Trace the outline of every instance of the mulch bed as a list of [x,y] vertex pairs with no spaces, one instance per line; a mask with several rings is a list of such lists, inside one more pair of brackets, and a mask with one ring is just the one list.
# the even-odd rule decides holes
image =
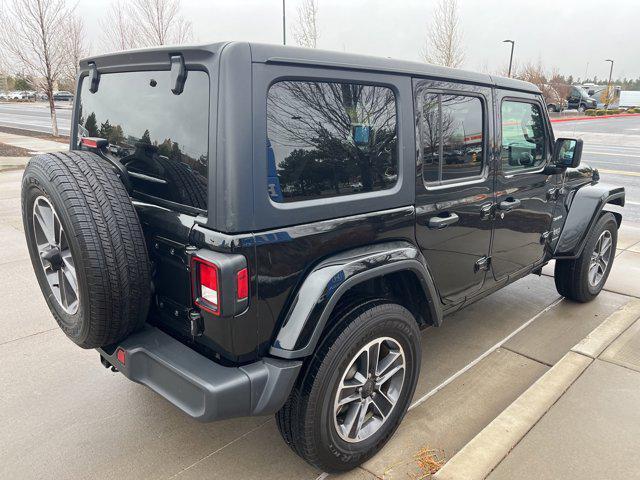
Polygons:
[[45,133],[13,128],[10,127],[0,126],[0,132],[8,133],[12,134],[32,137],[64,143],[69,143],[69,136],[59,135],[61,136],[56,137],[50,134]]
[[31,157],[29,150],[18,147],[13,146],[2,143],[0,143],[0,157]]

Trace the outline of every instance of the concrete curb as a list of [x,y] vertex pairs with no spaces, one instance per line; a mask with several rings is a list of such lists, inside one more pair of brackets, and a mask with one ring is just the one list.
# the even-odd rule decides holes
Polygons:
[[6,157],[2,156],[0,159],[0,173],[8,171],[20,169],[24,169],[30,157]]
[[485,479],[566,391],[603,350],[635,322],[640,315],[640,300],[632,300],[623,307],[615,312],[580,342],[469,442],[455,455],[432,477],[436,480],[481,480]]
[[628,114],[616,114],[596,116],[571,117],[563,118],[550,118],[551,123],[557,123],[575,121],[583,121],[603,119],[611,118],[628,117],[640,116],[640,114],[634,113]]
[[640,316],[640,299],[633,299],[611,315],[580,342],[573,347],[572,351],[595,359],[617,338],[631,326]]

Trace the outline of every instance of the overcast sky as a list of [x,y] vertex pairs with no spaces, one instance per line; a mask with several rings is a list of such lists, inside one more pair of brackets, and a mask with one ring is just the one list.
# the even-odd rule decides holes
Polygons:
[[[483,0],[458,0],[466,54],[464,69],[493,72],[504,68],[508,62],[509,46],[501,41],[508,38],[516,41],[514,61],[520,64],[541,60],[546,69],[556,68],[562,73],[580,77],[596,75],[607,79],[610,65],[603,60],[610,58],[615,60],[614,77],[640,77],[640,0],[537,0],[533,1]],[[435,0],[318,0],[320,33],[319,48],[384,56],[402,59],[419,60],[430,16],[435,4]],[[225,40],[242,40],[272,43],[282,43],[282,0],[183,0],[183,15],[193,23],[196,44]],[[86,16],[90,38],[96,51],[99,43],[97,19],[107,11],[110,0],[79,0],[79,12],[92,12]],[[288,38],[293,43],[292,30],[300,0],[286,0],[287,8]]]

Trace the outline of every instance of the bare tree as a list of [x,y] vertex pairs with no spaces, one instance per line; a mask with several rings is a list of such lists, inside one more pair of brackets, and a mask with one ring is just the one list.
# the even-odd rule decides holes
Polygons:
[[39,88],[43,89],[48,97],[53,135],[58,136],[58,130],[53,95],[54,87],[63,70],[64,58],[65,19],[68,13],[64,0],[11,0],[5,4],[0,14],[0,23],[3,27],[0,31],[0,45],[5,52],[25,74],[33,76]]
[[179,17],[176,22],[174,30],[174,39],[173,43],[178,44],[183,44],[188,42],[193,39],[193,33],[192,26],[191,22],[181,17]]
[[140,36],[134,25],[134,21],[131,13],[126,4],[121,0],[117,0],[112,3],[106,16],[100,23],[100,27],[103,33],[103,43],[108,50],[126,50],[138,47],[140,44]]
[[132,3],[137,27],[140,31],[143,44],[147,46],[162,45],[176,43],[182,43],[189,40],[192,35],[191,22],[184,19],[180,13],[180,8],[181,4],[180,0],[133,0]]
[[298,7],[298,21],[294,31],[294,38],[298,45],[310,48],[316,48],[319,35],[318,23],[317,19],[318,13],[318,9],[317,0],[302,0],[302,3]]
[[461,66],[464,60],[464,51],[462,35],[458,13],[457,0],[439,0],[436,6],[428,31],[424,49],[422,53],[423,58],[427,62],[454,68]]
[[547,83],[547,78],[544,71],[541,61],[538,61],[538,63],[534,63],[530,62],[526,64],[518,71],[514,73],[512,71],[512,77],[520,79],[532,83],[542,90],[544,89]]
[[80,60],[89,54],[89,48],[87,43],[83,18],[79,15],[72,13],[66,18],[66,33],[64,41],[64,47],[65,61],[62,74],[69,83],[73,83],[74,87],[76,86],[77,77],[79,72],[79,64]]
[[552,71],[548,82],[553,91],[552,92],[555,96],[556,101],[558,102],[557,105],[560,105],[563,109],[566,99],[570,96],[571,90],[571,82],[564,78],[564,76],[560,75],[558,69],[554,68]]

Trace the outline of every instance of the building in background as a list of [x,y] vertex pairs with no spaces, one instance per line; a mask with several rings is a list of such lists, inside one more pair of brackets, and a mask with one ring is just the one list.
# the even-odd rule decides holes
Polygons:
[[637,90],[633,91],[620,91],[620,101],[619,103],[621,107],[640,107],[640,91]]

